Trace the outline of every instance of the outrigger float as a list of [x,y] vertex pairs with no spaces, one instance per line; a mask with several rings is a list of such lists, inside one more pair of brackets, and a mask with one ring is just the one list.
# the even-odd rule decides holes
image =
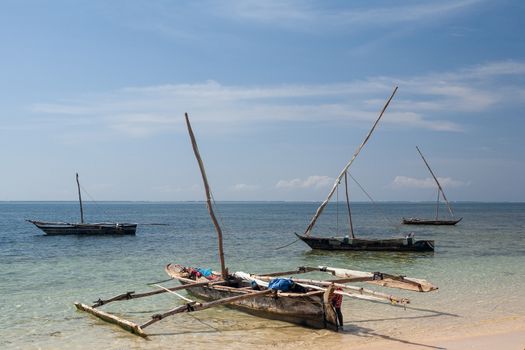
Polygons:
[[[419,292],[430,292],[438,288],[425,280],[377,272],[366,272],[322,266],[314,267],[303,266],[295,270],[260,274],[251,274],[243,272],[229,273],[225,265],[222,243],[222,232],[214,213],[211,198],[211,194],[203,164],[187,114],[186,121],[194,152],[200,168],[206,192],[208,210],[218,236],[221,271],[217,272],[176,264],[168,264],[164,269],[171,279],[178,281],[181,285],[169,288],[156,283],[157,290],[142,293],[128,292],[106,299],[100,299],[91,305],[75,302],[77,309],[91,314],[105,321],[118,325],[123,329],[142,337],[148,336],[144,329],[165,318],[179,314],[199,311],[222,305],[228,306],[250,314],[266,318],[280,320],[312,328],[324,328],[337,331],[340,326],[335,309],[332,305],[332,297],[336,295],[375,302],[406,305],[410,302],[408,298],[402,298],[357,286],[347,285],[353,282],[362,282],[379,286]],[[133,322],[101,310],[101,307],[113,302],[129,300],[157,295],[163,293],[170,293],[184,300],[183,304],[165,312],[152,315],[150,319],[142,323]],[[320,280],[294,277],[300,274],[325,272],[336,278],[325,280]],[[197,301],[178,294],[181,289],[204,301]],[[288,288],[274,287],[277,280],[285,281]],[[281,276],[293,276],[284,280]]]

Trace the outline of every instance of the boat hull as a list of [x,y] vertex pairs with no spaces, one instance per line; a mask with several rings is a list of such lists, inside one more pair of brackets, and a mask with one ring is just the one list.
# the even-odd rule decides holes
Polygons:
[[[256,316],[274,320],[279,320],[311,328],[322,329],[338,330],[335,319],[333,319],[333,315],[327,316],[322,292],[318,292],[314,294],[310,293],[306,295],[297,294],[292,296],[288,293],[274,295],[272,294],[254,298],[244,299],[225,306]],[[234,296],[240,295],[247,292],[241,288],[233,288],[217,285],[211,285],[209,286],[201,286],[188,289],[188,293],[200,299],[208,301],[217,300]],[[177,265],[170,264],[165,268],[169,276],[178,279],[181,275]],[[189,284],[190,282],[179,280],[183,284]],[[333,322],[329,321],[332,317]]]
[[454,220],[436,220],[430,219],[408,218],[403,218],[401,223],[408,225],[455,225],[463,219],[461,218]]
[[423,252],[434,251],[434,240],[415,240],[411,237],[405,238],[379,239],[355,239],[343,237],[321,237],[305,236],[297,234],[295,235],[313,249],[324,250],[338,250],[361,251],[372,251],[415,252]]
[[134,235],[136,232],[137,224],[133,223],[94,223],[90,224],[84,223],[73,223],[45,222],[27,220],[40,229],[47,235]]

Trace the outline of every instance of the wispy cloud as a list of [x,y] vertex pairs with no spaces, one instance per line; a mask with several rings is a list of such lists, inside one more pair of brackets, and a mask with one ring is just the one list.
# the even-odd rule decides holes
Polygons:
[[257,185],[252,185],[241,183],[237,184],[236,184],[231,188],[235,191],[240,192],[245,192],[258,190],[261,187]]
[[279,180],[275,187],[279,189],[287,189],[308,188],[322,188],[326,187],[330,185],[334,182],[333,178],[326,176],[322,176],[314,175],[309,177],[305,179],[296,178],[291,180]]
[[[366,31],[374,31],[385,26],[400,25],[428,25],[452,16],[465,13],[486,0],[452,0],[406,1],[393,3],[349,2],[336,3],[323,1],[279,0],[258,1],[254,0],[235,0],[217,1],[209,0],[197,2],[164,2],[138,1],[132,2],[123,7],[118,4],[108,3],[104,7],[109,9],[100,13],[105,16],[110,16],[112,21],[135,30],[156,33],[161,36],[177,41],[207,44],[213,40],[235,36],[228,28],[244,30],[258,28],[286,30],[291,32],[312,34],[318,36],[344,32],[351,35],[361,35]],[[197,15],[200,20],[189,22]],[[219,26],[224,30],[209,30]]]
[[[433,178],[430,177],[422,179],[415,178],[404,176],[396,176],[391,185],[392,187],[397,189],[406,188],[415,188],[419,189],[434,188],[437,186]],[[469,185],[469,183],[462,181],[453,179],[449,177],[438,177],[438,180],[443,187],[460,187]]]
[[225,4],[218,13],[224,17],[240,20],[253,21],[261,23],[268,23],[282,27],[290,27],[303,30],[311,30],[312,26],[325,28],[365,26],[374,27],[395,23],[412,22],[419,22],[423,23],[456,13],[480,3],[480,0],[440,1],[415,2],[402,4],[389,4],[376,6],[368,3],[363,7],[358,4],[346,3],[344,7],[338,7],[326,2],[308,2],[295,0],[281,1],[274,0],[266,1],[246,0],[248,1],[232,1]]
[[411,77],[374,77],[342,83],[320,84],[287,84],[267,86],[246,86],[224,85],[214,81],[192,84],[169,84],[156,86],[130,87],[106,93],[94,94],[69,100],[36,104],[31,107],[31,111],[38,115],[41,123],[46,117],[49,125],[59,124],[73,128],[77,125],[122,133],[136,137],[146,137],[182,127],[179,116],[189,111],[195,121],[204,121],[214,129],[219,125],[227,125],[232,131],[236,126],[289,121],[296,122],[368,122],[376,117],[379,109],[395,84],[399,84],[400,89],[383,122],[406,127],[451,132],[464,131],[457,114],[463,117],[488,111],[499,105],[523,104],[523,90],[507,77],[522,77],[525,73],[525,62],[515,61],[504,61],[479,65],[458,70]]

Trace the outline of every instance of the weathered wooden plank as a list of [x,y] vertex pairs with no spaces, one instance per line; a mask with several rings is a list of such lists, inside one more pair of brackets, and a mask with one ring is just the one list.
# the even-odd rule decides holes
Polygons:
[[118,317],[109,313],[99,310],[87,305],[80,303],[76,302],[75,305],[78,310],[87,312],[107,322],[118,325],[118,326],[127,331],[145,338],[147,337],[147,334],[142,330],[141,326],[138,325],[132,322]]
[[368,272],[323,266],[318,266],[320,271],[328,272],[338,277],[349,278],[348,282],[360,282],[360,281],[378,285],[385,287],[402,289],[420,292],[429,292],[439,289],[431,283],[423,279],[401,276],[378,272],[374,273]]

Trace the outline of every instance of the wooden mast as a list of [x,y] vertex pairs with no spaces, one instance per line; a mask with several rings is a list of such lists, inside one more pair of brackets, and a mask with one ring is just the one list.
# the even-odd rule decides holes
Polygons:
[[360,152],[371,136],[373,132],[395,94],[398,88],[397,86],[396,86],[380,113],[380,114],[362,143],[357,149],[352,158],[349,162],[344,168],[340,174],[336,179],[332,189],[325,200],[319,207],[304,233],[307,236],[309,236],[318,218],[321,214],[328,203],[330,199],[333,195],[341,179]]
[[438,220],[439,214],[439,205],[440,191],[438,187],[437,191],[437,195],[436,210],[436,220]]
[[227,280],[228,272],[225,266],[223,248],[222,231],[213,210],[211,198],[211,193],[210,189],[206,175],[203,162],[200,155],[194,134],[192,130],[188,115],[189,114],[185,113],[185,117],[187,126],[191,141],[194,153],[198,162],[204,185],[206,194],[207,203],[207,207],[214,226],[217,232],[218,238],[218,245],[219,255],[221,267],[221,273],[223,280]]
[[451,207],[439,182],[437,178],[433,172],[425,158],[420,150],[418,146],[416,146],[416,148],[423,160],[425,164],[435,181],[438,187],[438,191],[440,191],[443,197],[446,202],[448,209],[452,217],[454,217],[454,215]]
[[80,205],[80,209],[81,223],[84,223],[83,208],[81,194],[80,186],[79,181],[79,177],[77,172],[76,174],[76,179],[78,191],[79,201]]
[[348,185],[347,176],[347,172],[345,172],[345,176],[344,177],[345,181],[345,185],[346,197],[347,207],[349,219],[349,225],[350,233],[352,238],[355,238],[352,221],[351,211],[349,202]]

